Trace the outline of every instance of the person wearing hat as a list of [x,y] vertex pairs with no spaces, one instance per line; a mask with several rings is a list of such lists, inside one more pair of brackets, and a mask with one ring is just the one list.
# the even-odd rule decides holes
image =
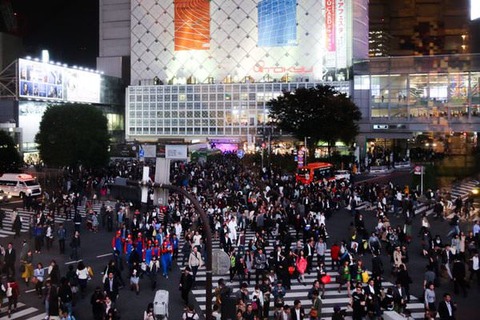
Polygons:
[[189,293],[193,287],[194,280],[191,271],[190,267],[186,266],[183,271],[180,278],[179,288],[181,292],[181,293],[182,298],[187,306],[189,303]]
[[171,243],[169,235],[167,234],[164,241],[162,245],[162,253],[161,260],[163,276],[168,279],[168,274],[171,264],[172,261],[173,247],[172,243]]

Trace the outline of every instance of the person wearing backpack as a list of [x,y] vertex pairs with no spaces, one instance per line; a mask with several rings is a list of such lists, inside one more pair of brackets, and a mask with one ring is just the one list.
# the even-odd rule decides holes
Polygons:
[[185,320],[198,320],[199,318],[198,313],[197,315],[192,306],[187,306],[184,313],[183,312],[182,319]]

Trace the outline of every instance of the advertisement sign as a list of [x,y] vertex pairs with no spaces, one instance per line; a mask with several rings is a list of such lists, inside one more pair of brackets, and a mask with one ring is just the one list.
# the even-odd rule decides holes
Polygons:
[[95,103],[100,103],[100,88],[101,78],[100,74],[60,66],[31,60],[19,59],[19,96],[22,98],[32,98],[44,100]]
[[187,149],[187,145],[165,145],[165,158],[168,159],[186,159],[188,158]]
[[325,0],[325,21],[326,43],[326,48],[328,52],[336,52],[336,0]]
[[175,0],[174,3],[175,17],[174,21],[175,25],[175,36],[174,34],[175,51],[192,50],[208,50],[210,46],[210,0]]
[[266,47],[289,46],[296,45],[297,38],[296,33],[296,27],[297,23],[296,18],[296,1],[292,0],[263,0],[258,3],[258,47]]

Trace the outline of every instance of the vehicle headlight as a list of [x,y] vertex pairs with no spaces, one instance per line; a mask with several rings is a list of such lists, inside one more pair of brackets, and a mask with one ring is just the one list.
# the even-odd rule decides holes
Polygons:
[[473,188],[471,192],[473,192],[471,193],[476,195],[479,194],[479,189],[475,188],[474,190]]

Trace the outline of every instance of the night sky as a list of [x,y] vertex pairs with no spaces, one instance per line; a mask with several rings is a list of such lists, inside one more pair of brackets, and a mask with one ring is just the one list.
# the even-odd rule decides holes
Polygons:
[[86,67],[95,68],[98,51],[98,22],[99,0],[10,0],[18,22],[18,34],[22,37],[27,54],[33,57],[41,57],[41,49],[49,49],[50,59],[57,62]]

